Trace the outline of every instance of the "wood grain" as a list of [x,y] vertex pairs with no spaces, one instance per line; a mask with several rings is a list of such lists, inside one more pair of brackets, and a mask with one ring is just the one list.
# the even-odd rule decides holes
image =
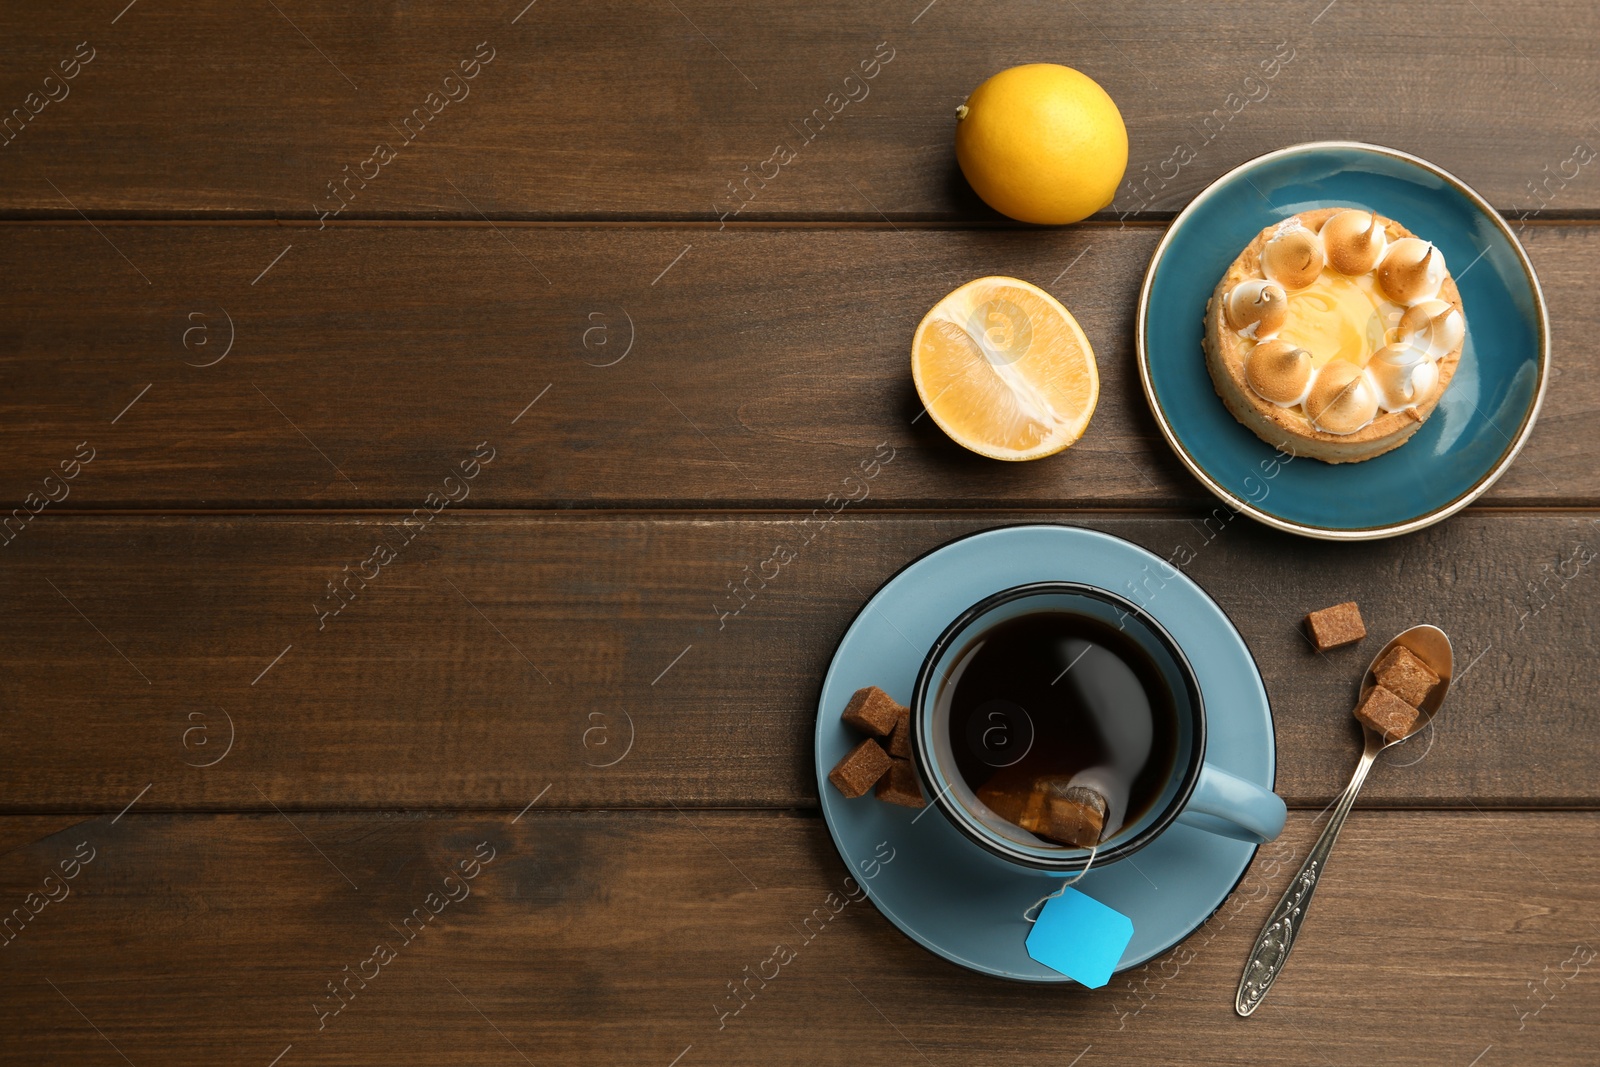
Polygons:
[[[415,507],[460,455],[487,438],[506,456],[476,487],[465,507],[814,507],[882,441],[896,449],[895,468],[873,487],[874,506],[957,507],[1198,505],[1211,499],[1160,439],[1135,373],[1131,326],[1138,287],[1159,230],[1097,226],[1050,232],[816,228],[712,232],[583,227],[307,227],[14,225],[0,256],[18,286],[0,322],[1,449],[13,508],[85,440],[98,456],[57,508]],[[908,373],[909,340],[925,310],[964,280],[1001,272],[1047,284],[1075,311],[1097,352],[1103,391],[1088,435],[1067,453],[1032,464],[997,464],[955,446],[922,412]],[[1526,449],[1486,500],[1547,506],[1600,504],[1600,476],[1582,428],[1600,412],[1600,378],[1588,338],[1600,333],[1600,291],[1591,282],[1600,228],[1540,225],[1527,232],[1552,310],[1556,365],[1539,422]]]
[[[850,887],[820,819],[775,813],[550,812],[540,806],[521,819],[330,814],[177,817],[132,813],[113,827],[105,817],[46,838],[0,860],[0,899],[15,905],[83,841],[95,851],[64,900],[46,906],[1,952],[0,1058],[9,1063],[107,1063],[164,1064],[214,1063],[221,1047],[238,1062],[295,1064],[604,1063],[688,1064],[1037,1063],[1197,1064],[1363,1062],[1466,1065],[1492,1045],[1491,1062],[1587,1065],[1599,1037],[1593,973],[1574,960],[1593,957],[1599,913],[1590,887],[1600,872],[1597,813],[1361,813],[1350,819],[1289,966],[1265,1006],[1248,1022],[1232,1015],[1231,1001],[1246,948],[1317,828],[1312,813],[1295,813],[1281,843],[1264,849],[1234,898],[1180,949],[1099,989],[1025,986],[971,974],[924,951],[865,902],[847,904],[825,924],[799,925]],[[406,943],[396,929],[484,841],[494,857],[425,928]],[[719,1029],[718,1003],[737,1004],[727,986],[754,973],[781,943],[796,957]],[[327,985],[361,969],[382,942],[395,956],[333,1016]]]
[[[1600,601],[1592,592],[1600,480],[1588,443],[1600,404],[1596,125],[1598,7],[1577,1],[1420,0],[1400,13],[1352,3],[881,3],[678,0],[65,3],[0,9],[0,517],[0,720],[0,1064],[838,1063],[1590,1065],[1600,1044],[1591,961],[1600,942],[1600,719],[1592,695]],[[860,902],[810,939],[798,926],[847,883],[820,817],[810,754],[820,676],[867,594],[912,559],[962,534],[1023,520],[1071,522],[1117,533],[1185,565],[1237,623],[1275,704],[1279,790],[1297,810],[1224,907],[1178,950],[1097,990],[1022,986],[972,975],[929,954]],[[1521,231],[1549,300],[1556,355],[1539,429],[1482,505],[1405,539],[1352,547],[1304,542],[1219,513],[1158,436],[1132,369],[1133,301],[1164,220],[1229,167],[1285,144],[1336,137],[1378,142],[1429,157],[1483,192]],[[926,307],[964,280],[993,272],[1045,283],[1077,314],[1100,356],[1101,406],[1079,446],[1039,465],[994,465],[956,449],[920,412],[906,369],[908,338]],[[1068,62],[1106,85],[1130,128],[1128,180],[1097,221],[1060,231],[1011,225],[976,200],[953,162],[954,107],[990,73],[1026,61]],[[1438,728],[1382,760],[1349,823],[1289,968],[1254,1019],[1230,1011],[1244,951],[1355,761],[1350,690],[1378,641],[1423,620],[1455,638],[1458,678]],[[1362,645],[1319,657],[1298,630],[1307,609],[1358,599],[1372,636]],[[737,1016],[716,1006],[782,942],[801,951]],[[486,849],[494,856],[422,936],[396,929],[436,894]],[[731,590],[780,544],[800,550],[735,616]],[[383,942],[399,951],[347,1004],[329,993]],[[818,528],[832,493],[876,463],[869,496]]]
[[[350,215],[395,217],[652,218],[711,219],[743,202],[743,218],[994,218],[966,189],[953,160],[954,109],[985,77],[1022,61],[1055,60],[1088,72],[1112,93],[1130,130],[1130,172],[1112,211],[1174,211],[1217,175],[1256,154],[1303,140],[1368,139],[1421,154],[1460,175],[1508,212],[1600,210],[1600,181],[1572,153],[1598,136],[1588,104],[1600,91],[1589,45],[1600,31],[1600,13],[1579,0],[1541,5],[1533,18],[1510,0],[1410,3],[1400,25],[1358,4],[1294,3],[1263,12],[1245,0],[1212,5],[987,3],[678,3],[445,3],[235,5],[216,0],[175,7],[74,2],[39,12],[20,6],[0,15],[0,108],[25,109],[0,158],[0,211],[71,218],[84,212],[189,217],[229,213],[308,219],[339,204],[327,185],[364,170],[376,143],[394,145],[398,158],[346,187]],[[402,123],[482,41],[495,53],[490,62],[406,144]],[[42,82],[86,40],[96,56],[61,88]],[[893,56],[870,80],[844,81],[879,54]],[[787,166],[765,165],[780,144],[797,154]],[[1268,79],[1262,68],[1275,54],[1293,57]],[[749,181],[741,201],[728,201],[728,183]]]
[[[1237,519],[1042,513],[1007,517],[850,515],[806,527],[798,517],[450,516],[448,509],[406,544],[398,515],[158,518],[69,516],[42,520],[3,550],[9,609],[0,625],[8,755],[0,801],[7,812],[117,811],[152,782],[143,810],[393,807],[518,810],[549,784],[566,805],[796,806],[815,803],[811,742],[818,688],[837,641],[871,591],[908,562],[954,537],[1012,521],[1061,521],[1111,531],[1181,563],[1234,619],[1261,667],[1277,715],[1278,789],[1295,803],[1319,808],[1344,785],[1360,747],[1351,704],[1360,673],[1386,636],[1426,620],[1453,637],[1461,670],[1434,739],[1384,758],[1362,798],[1372,805],[1594,805],[1600,796],[1591,756],[1600,742],[1600,721],[1590,694],[1600,599],[1593,595],[1594,513],[1467,513],[1412,537],[1362,545],[1309,544]],[[1371,635],[1362,645],[1318,656],[1299,629],[1306,611],[1350,599],[1359,601]],[[356,573],[381,541],[399,553],[366,587],[352,581],[339,614],[326,584]],[[743,611],[728,586],[760,572],[778,544],[796,554],[765,587],[752,579]],[[1126,590],[1158,610],[1160,590]],[[625,759],[614,763],[631,723],[636,740]],[[230,717],[238,740],[221,760]]]

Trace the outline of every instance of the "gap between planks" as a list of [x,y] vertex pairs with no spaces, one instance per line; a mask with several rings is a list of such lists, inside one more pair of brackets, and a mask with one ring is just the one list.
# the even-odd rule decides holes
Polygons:
[[[290,802],[274,807],[165,807],[144,803],[124,817],[130,822],[137,818],[260,817],[277,818],[284,812],[321,816],[403,816],[415,819],[486,818],[517,815],[523,809],[513,805],[422,807],[375,806],[371,807],[300,805]],[[1522,799],[1514,803],[1481,797],[1471,798],[1430,799],[1427,803],[1403,804],[1384,802],[1356,804],[1354,811],[1374,813],[1511,814],[1580,814],[1600,812],[1600,799],[1557,798],[1547,803],[1531,804]],[[760,817],[795,817],[821,819],[820,805],[698,805],[690,801],[688,807],[678,804],[566,806],[541,803],[526,816],[572,814],[620,816],[674,815],[681,811]],[[0,819],[49,818],[80,818],[85,821],[115,814],[117,809],[34,809],[23,806],[0,805]],[[1338,799],[1332,795],[1325,797],[1284,797],[1291,812],[1322,814]]]
[[[556,501],[544,506],[461,506],[454,514],[479,520],[547,520],[552,518],[698,521],[710,518],[730,522],[797,516],[816,507],[814,499],[784,504],[753,505],[731,500],[720,506],[622,503],[615,506],[568,506]],[[946,504],[851,508],[851,517],[880,519],[916,518],[955,519],[989,518],[1000,524],[1008,520],[1051,516],[1113,521],[1122,518],[1188,518],[1225,506],[1221,500],[1200,500],[1174,505],[1126,506],[1099,504],[1045,506],[998,506],[983,504]],[[296,505],[228,508],[168,507],[140,504],[122,508],[53,508],[49,515],[83,519],[242,518],[309,518],[329,520],[395,517],[410,513],[411,504],[345,506]],[[1600,513],[1600,504],[1474,504],[1456,514],[1528,516]]]
[[[754,231],[780,230],[939,231],[1008,230],[1023,232],[1072,232],[1086,230],[1165,228],[1178,214],[1173,211],[1133,213],[1124,219],[1092,217],[1069,226],[1043,227],[1002,218],[970,218],[909,214],[904,216],[854,213],[778,216],[724,222],[691,215],[611,214],[585,214],[534,216],[529,213],[455,215],[440,212],[352,214],[333,220],[277,216],[267,212],[140,213],[116,212],[66,213],[53,210],[0,212],[0,227],[86,226],[96,225],[122,227],[147,226],[263,226],[287,228],[475,228],[580,229]],[[1502,219],[1531,227],[1574,226],[1600,223],[1600,211],[1546,212],[1535,218],[1520,219],[1514,211],[1498,209]]]

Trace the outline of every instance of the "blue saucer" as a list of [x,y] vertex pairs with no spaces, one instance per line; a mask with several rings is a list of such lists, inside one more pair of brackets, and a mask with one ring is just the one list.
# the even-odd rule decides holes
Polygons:
[[[1005,588],[1038,581],[1063,580],[1092,584],[1133,597],[1166,628],[1194,665],[1208,712],[1208,763],[1271,789],[1275,775],[1274,729],[1267,697],[1254,660],[1229,619],[1208,595],[1179,571],[1156,590],[1153,577],[1173,572],[1158,556],[1115,536],[1075,527],[1034,525],[992,529],[946,544],[905,567],[872,596],[843,636],[824,681],[818,709],[815,755],[823,815],[842,858],[880,911],[904,933],[940,956],[974,971],[1027,982],[1064,982],[1070,979],[1028,957],[1024,944],[1029,928],[1021,913],[1061,880],[1009,865],[965,838],[931,804],[919,812],[878,801],[872,794],[846,801],[826,780],[827,773],[860,738],[839,717],[854,690],[875,684],[903,703],[909,700],[925,653],[946,625],[971,604]],[[1176,823],[1137,855],[1086,874],[1074,887],[1131,918],[1135,931],[1117,970],[1138,966],[1177,944],[1207,920],[1241,879],[1256,847]]]
[[[1511,463],[1532,429],[1549,373],[1549,328],[1544,300],[1530,262],[1504,221],[1478,194],[1446,172],[1421,159],[1387,148],[1351,142],[1317,142],[1271,152],[1232,170],[1203,191],[1177,216],[1152,258],[1141,293],[1136,328],[1137,351],[1145,393],[1161,430],[1184,464],[1213,492],[1233,507],[1282,530],[1328,539],[1363,540],[1410,532],[1444,519],[1483,493]],[[1301,211],[1328,206],[1360,207],[1388,215],[1441,250],[1460,290],[1468,329],[1460,365],[1434,413],[1410,441],[1385,455],[1359,463],[1331,465],[1307,458],[1274,467],[1275,450],[1235,420],[1217,395],[1206,367],[1201,344],[1204,307],[1216,283],[1244,246],[1266,225]]]

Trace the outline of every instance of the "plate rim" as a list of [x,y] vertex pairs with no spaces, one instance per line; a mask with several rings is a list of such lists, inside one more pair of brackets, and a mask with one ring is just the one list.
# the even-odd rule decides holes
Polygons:
[[[811,724],[812,762],[818,781],[819,799],[818,810],[836,854],[879,912],[899,934],[941,960],[975,974],[1008,982],[1033,986],[1052,986],[1073,981],[1067,976],[1030,976],[1004,973],[956,955],[909,928],[892,908],[886,906],[869,883],[858,878],[840,838],[840,833],[821,798],[826,775],[821,760],[821,732],[825,713],[821,697],[846,638],[884,588],[917,563],[955,544],[994,532],[1043,527],[1055,528],[1107,537],[1159,559],[1151,550],[1123,536],[1073,522],[1020,519],[1002,522],[952,537],[913,556],[884,578],[865,596],[838,637],[815,693],[817,712]],[[1277,725],[1272,702],[1258,659],[1226,608],[1202,584],[1190,577],[1189,582],[1219,612],[1233,630],[1259,684],[1273,740],[1268,749],[1270,776],[1269,789],[1276,791],[1281,766],[1277,756]],[[1209,922],[1236,893],[1261,853],[1262,844],[1253,846],[1236,879],[1213,908],[1171,945],[1143,959],[1113,969],[1116,976],[1144,966],[1179,947]]]
[[[1548,307],[1536,273],[1525,250],[1500,213],[1488,201],[1458,177],[1426,159],[1398,149],[1367,142],[1343,140],[1324,140],[1298,143],[1255,156],[1214,179],[1175,216],[1158,243],[1145,270],[1136,311],[1135,346],[1140,379],[1147,403],[1166,442],[1191,474],[1223,503],[1270,527],[1311,538],[1338,541],[1369,541],[1401,535],[1428,527],[1460,511],[1486,492],[1514,462],[1530,435],[1542,405],[1550,375],[1550,329]],[[1313,525],[1285,519],[1259,507],[1220,484],[1199,465],[1170,424],[1157,399],[1150,369],[1147,336],[1151,294],[1155,276],[1171,241],[1184,222],[1228,181],[1276,159],[1327,149],[1343,149],[1400,159],[1443,180],[1464,196],[1497,227],[1517,257],[1532,293],[1538,324],[1538,384],[1533,398],[1514,437],[1494,465],[1458,496],[1416,517],[1381,526],[1346,528]]]

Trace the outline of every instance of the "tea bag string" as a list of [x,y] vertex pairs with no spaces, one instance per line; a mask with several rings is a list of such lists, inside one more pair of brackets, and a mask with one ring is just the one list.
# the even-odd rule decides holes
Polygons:
[[1090,847],[1089,857],[1083,870],[1064,882],[1053,892],[1042,897],[1027,908],[1022,914],[1025,921],[1031,924],[1036,923],[1038,916],[1031,914],[1040,908],[1050,900],[1062,896],[1067,888],[1072,886],[1087,874],[1094,861],[1098,848],[1098,843]]

